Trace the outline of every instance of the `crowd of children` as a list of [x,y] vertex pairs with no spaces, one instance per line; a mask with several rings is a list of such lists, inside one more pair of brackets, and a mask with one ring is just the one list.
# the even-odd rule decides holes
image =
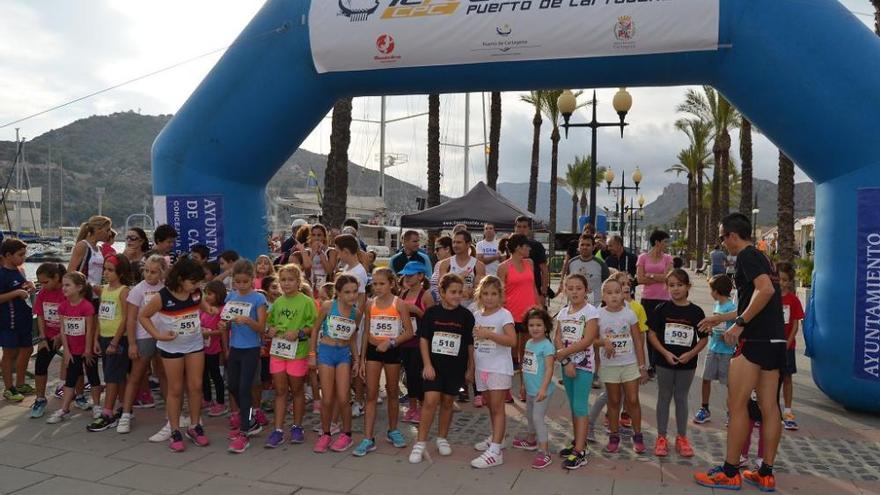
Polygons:
[[[136,280],[127,257],[109,252],[102,256],[102,270],[89,265],[92,277],[51,262],[41,265],[36,273],[40,288],[32,308],[38,323],[33,419],[46,414],[48,368],[55,355],[63,349],[63,399],[46,421],[55,424],[67,419],[73,405],[94,411],[88,431],[114,429],[123,435],[133,431],[134,408],[154,405],[147,376],[158,378],[168,422],[151,440],[168,441],[171,451],[185,451],[184,437],[199,447],[210,443],[202,418],[229,415],[228,451],[241,454],[269,422],[263,410],[263,389],[274,390],[274,421],[263,445],[269,448],[306,442],[304,422],[308,394],[321,418],[312,450],[317,453],[351,451],[361,457],[376,449],[377,410],[383,386],[386,411],[385,440],[398,449],[409,445],[398,425],[402,421],[419,425],[408,460],[414,464],[429,456],[429,432],[438,415],[435,445],[440,456],[452,454],[448,436],[456,398],[472,383],[488,408],[491,430],[475,447],[481,454],[470,463],[477,469],[501,465],[507,432],[505,406],[516,374],[522,374],[528,435],[513,439],[512,447],[537,452],[531,466],[539,470],[552,464],[546,416],[556,385],[553,374],[558,365],[571,416],[571,443],[561,451],[563,468],[575,469],[588,463],[588,445],[601,407],[607,402],[608,454],[621,449],[621,427],[631,429],[632,449],[640,455],[646,451],[638,389],[648,381],[647,346],[657,355],[656,456],[669,455],[667,436],[671,402],[675,401],[676,451],[683,458],[695,455],[688,438],[688,395],[701,351],[709,346],[702,381],[702,402],[692,421],[701,424],[711,420],[709,401],[712,380],[726,384],[728,368],[734,349],[721,338],[731,322],[722,322],[707,332],[699,328],[705,312],[689,300],[690,278],[683,269],[672,269],[664,278],[670,298],[649,312],[630,297],[631,279],[625,272],[615,272],[596,289],[583,274],[571,273],[562,282],[566,304],[552,317],[544,308],[506,305],[504,281],[475,267],[463,275],[456,257],[430,281],[431,267],[412,259],[397,273],[384,266],[367,272],[357,237],[343,233],[331,239],[323,225],[312,225],[300,250],[285,257],[290,262],[276,267],[267,255],[250,262],[231,251],[220,254],[216,266],[203,245],[176,260],[157,252],[142,260]],[[0,244],[0,323],[2,327],[4,398],[19,401],[30,391],[23,374],[33,348],[29,298],[36,288],[21,272],[26,245],[15,238]],[[785,428],[797,429],[791,409],[791,376],[794,372],[794,342],[803,310],[791,291],[793,272],[789,266],[780,266],[790,361],[780,385],[785,395]],[[725,274],[709,280],[716,316],[733,312],[732,283]],[[452,250],[467,264],[469,235],[455,235]],[[364,436],[357,444],[352,435],[352,422],[363,404]],[[590,395],[595,373],[605,386],[590,412]],[[408,403],[401,420],[398,401],[402,370]],[[516,325],[526,329],[520,353]],[[594,292],[602,295],[596,305],[589,302]],[[100,270],[102,283],[89,283]],[[85,382],[90,386],[91,400],[85,399]],[[289,410],[293,423],[285,424]]]

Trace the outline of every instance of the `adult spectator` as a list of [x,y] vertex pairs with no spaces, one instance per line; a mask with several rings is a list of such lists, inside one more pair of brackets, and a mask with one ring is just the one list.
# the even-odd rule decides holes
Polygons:
[[[533,262],[529,258],[531,242],[526,235],[517,233],[507,238],[507,247],[510,255],[509,259],[500,264],[497,274],[504,287],[504,306],[513,316],[517,337],[516,351],[513,357],[515,365],[521,363],[524,355],[526,342],[529,338],[526,318],[526,314],[530,308],[538,304],[539,298],[537,287],[535,283],[535,268],[531,266]],[[522,395],[524,391],[524,386],[521,382],[520,390]]]
[[[541,243],[531,238],[532,218],[523,215],[516,218],[515,223],[515,233],[525,236],[528,240],[529,248],[529,258],[532,262],[534,273],[534,282],[539,296],[538,303],[544,305],[549,292],[550,277],[546,250]],[[508,249],[512,256],[513,249],[508,243]]]
[[[608,251],[603,260],[610,270],[612,268],[619,271],[628,273],[632,279],[636,279],[637,269],[637,256],[624,248],[622,236],[618,235],[612,235],[608,241],[607,245]],[[635,284],[631,284],[634,290]]]
[[720,244],[716,244],[713,250],[710,254],[711,270],[711,276],[713,277],[717,275],[725,273],[727,255],[722,251]]
[[90,284],[99,286],[102,282],[104,257],[97,243],[106,241],[112,226],[112,222],[110,218],[103,216],[91,216],[89,220],[81,225],[67,268],[67,272],[78,271],[84,274]]
[[598,307],[601,302],[601,284],[610,276],[610,272],[606,264],[597,258],[594,254],[594,237],[587,235],[582,235],[579,240],[578,255],[571,259],[564,267],[562,277],[558,291],[559,293],[563,293],[563,283],[566,276],[573,273],[577,273],[585,276],[588,282],[587,302]]
[[435,240],[434,247],[434,251],[437,263],[434,267],[433,272],[430,278],[430,286],[432,295],[434,298],[435,303],[439,303],[440,299],[438,284],[440,279],[439,272],[439,266],[442,261],[452,256],[452,238],[448,236],[441,236]]
[[752,391],[756,391],[758,406],[763,417],[761,439],[764,446],[762,464],[757,471],[745,470],[741,476],[767,492],[776,489],[772,471],[781,435],[781,416],[778,403],[778,391],[780,372],[786,361],[786,341],[784,333],[784,320],[778,274],[770,259],[753,245],[749,217],[739,213],[727,215],[722,221],[722,242],[730,253],[738,257],[734,279],[738,294],[737,311],[708,317],[700,323],[701,330],[707,332],[717,325],[733,319],[735,323],[723,334],[726,344],[737,346],[735,357],[731,359],[728,378],[728,402],[730,418],[727,434],[726,460],[721,467],[694,476],[699,484],[710,487],[739,488],[741,481],[738,466],[741,450],[750,432],[748,406]]
[[[640,255],[637,260],[637,282],[643,286],[641,302],[650,322],[656,306],[671,299],[666,285],[666,276],[672,269],[673,257],[666,253],[669,243],[670,234],[660,230],[654,230],[649,238],[651,249],[647,252]],[[654,375],[654,364],[656,357],[655,353],[649,345],[649,359],[651,366],[648,373]]]
[[402,250],[390,258],[389,265],[395,273],[401,272],[408,262],[413,261],[422,263],[426,270],[425,275],[430,276],[432,272],[432,266],[431,261],[428,255],[420,250],[420,244],[421,240],[419,232],[412,230],[406,230],[403,235]]
[[438,274],[440,279],[449,272],[459,275],[464,282],[461,305],[469,309],[473,302],[474,292],[485,274],[485,265],[470,253],[472,237],[467,230],[461,230],[453,235],[452,247],[454,255],[438,263]]
[[147,252],[150,252],[150,243],[144,230],[138,227],[132,227],[127,231],[125,239],[125,247],[122,254],[127,258],[131,267],[132,279],[136,283],[140,282],[143,278],[142,271]]
[[476,244],[476,258],[486,266],[486,275],[496,275],[501,258],[498,247],[499,241],[496,237],[495,225],[485,222],[483,230],[483,239]]

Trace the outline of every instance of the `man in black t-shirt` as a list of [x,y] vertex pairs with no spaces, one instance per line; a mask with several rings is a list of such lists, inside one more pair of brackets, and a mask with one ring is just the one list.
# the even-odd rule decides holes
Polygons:
[[533,261],[535,285],[538,291],[540,304],[544,306],[549,290],[550,278],[547,260],[547,254],[543,244],[531,238],[532,218],[525,216],[518,216],[515,222],[515,233],[524,235],[529,238],[530,250],[529,258]]
[[[775,490],[775,480],[772,471],[781,434],[781,412],[778,405],[778,387],[781,369],[785,363],[786,344],[780,290],[777,273],[771,261],[753,246],[751,238],[751,225],[747,216],[736,212],[722,219],[721,239],[728,252],[737,257],[735,280],[737,289],[738,307],[736,312],[708,317],[700,323],[700,331],[710,331],[713,326],[732,319],[736,323],[724,333],[724,340],[730,345],[736,344],[736,352],[730,363],[728,383],[728,403],[730,411],[726,458],[723,465],[706,473],[695,473],[697,483],[704,486],[738,490],[743,478],[765,491]],[[741,476],[738,471],[739,455],[749,433],[748,401],[753,390],[757,392],[758,402],[762,415],[762,439],[765,448],[762,464],[758,470],[744,470]]]

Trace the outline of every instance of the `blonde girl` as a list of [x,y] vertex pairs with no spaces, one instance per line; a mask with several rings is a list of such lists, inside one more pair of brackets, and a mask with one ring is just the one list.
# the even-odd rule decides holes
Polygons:
[[276,275],[275,268],[270,257],[266,255],[259,255],[255,260],[254,264],[255,266],[254,289],[257,290],[266,290],[269,288],[264,286],[263,282],[266,277],[273,277]]

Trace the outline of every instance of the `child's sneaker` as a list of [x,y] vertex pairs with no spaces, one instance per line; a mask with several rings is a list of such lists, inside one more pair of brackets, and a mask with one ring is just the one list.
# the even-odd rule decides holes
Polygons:
[[668,442],[666,436],[658,436],[655,446],[654,451],[654,455],[658,457],[664,457],[668,455]]
[[641,432],[633,435],[633,449],[636,454],[642,454],[646,451],[646,447],[644,441],[643,435]]
[[90,410],[91,406],[87,398],[82,394],[76,396],[74,400],[74,404],[80,409],[85,411],[86,410]]
[[115,416],[110,416],[102,414],[100,416],[87,426],[87,431],[94,432],[100,432],[117,426],[118,422]]
[[156,433],[153,436],[149,437],[149,441],[159,443],[166,441],[170,439],[172,433],[170,423],[166,421],[162,428]]
[[228,413],[229,410],[226,404],[214,403],[208,410],[208,417],[218,417]]
[[574,451],[574,443],[572,442],[569,446],[564,448],[559,451],[559,456],[563,458],[565,458],[572,454]]
[[14,387],[10,387],[12,388],[7,388],[4,392],[3,396],[6,400],[14,402],[20,402],[24,400],[24,395],[20,392]]
[[515,448],[524,450],[529,451],[534,451],[538,449],[537,441],[531,442],[526,439],[515,438],[512,443],[512,446]]
[[739,461],[738,468],[742,469],[748,467],[749,458],[747,456],[741,455],[740,456]]
[[246,451],[249,447],[249,443],[248,436],[243,432],[239,432],[231,441],[228,446],[228,451],[232,453],[242,453]]
[[730,490],[741,490],[742,479],[738,471],[733,477],[729,477],[725,474],[722,466],[718,466],[705,473],[696,473],[694,476],[695,482],[699,485],[706,487]]
[[785,430],[794,431],[800,429],[795,419],[795,415],[790,412],[783,415],[783,424]]
[[400,431],[395,429],[388,432],[387,435],[387,440],[396,448],[405,448],[407,445],[406,441],[403,435]]
[[30,414],[30,418],[39,418],[43,416],[45,412],[48,402],[46,398],[37,398],[32,406]]
[[711,413],[708,409],[701,407],[695,414],[693,421],[696,424],[703,424],[711,420]]
[[130,413],[122,413],[117,423],[116,429],[117,433],[124,434],[128,434],[131,430],[131,423],[134,416]]
[[27,383],[24,383],[20,385],[16,385],[16,390],[21,394],[26,396],[27,395],[33,395],[36,391],[34,387]]
[[185,445],[183,441],[183,437],[179,430],[175,430],[171,433],[169,447],[171,451],[176,452],[183,452],[185,449]]
[[619,434],[610,434],[608,443],[605,448],[605,451],[609,453],[617,453],[619,449],[620,443],[620,438]]
[[303,428],[298,425],[293,425],[290,430],[290,443],[295,444],[301,444],[305,441]]
[[93,420],[95,420],[100,419],[103,414],[103,407],[100,405],[94,405],[92,408],[92,412]]
[[63,383],[59,383],[56,387],[54,392],[53,394],[56,398],[61,399],[63,399],[64,395],[64,385]]
[[588,459],[585,451],[578,452],[574,450],[563,462],[563,467],[569,470],[573,470],[577,469],[582,466],[587,465]]
[[537,454],[532,463],[531,466],[534,469],[542,469],[552,464],[552,458],[546,453],[542,452]]
[[352,405],[352,417],[355,418],[362,416],[364,413],[364,408],[362,404],[355,401]]
[[265,426],[269,424],[269,421],[262,409],[257,409],[254,413],[254,417],[257,423],[261,426]]
[[619,427],[626,429],[632,429],[632,419],[625,411],[620,414],[619,421]]
[[188,438],[196,445],[200,447],[205,447],[209,445],[209,440],[204,432],[203,426],[201,424],[197,424],[194,426],[186,429],[185,433]]
[[143,391],[137,397],[133,405],[134,408],[144,409],[149,408],[154,408],[156,405],[155,401],[151,392]]
[[361,457],[365,456],[370,452],[376,450],[375,441],[370,439],[364,438],[353,451],[352,454],[355,456]]
[[448,456],[452,454],[452,450],[450,445],[447,439],[443,438],[437,437],[435,441],[438,449],[438,451],[441,456]]
[[69,416],[70,412],[68,411],[64,411],[63,409],[59,409],[52,413],[46,420],[47,424],[56,424],[61,422]]
[[335,452],[343,452],[349,449],[353,444],[352,437],[344,433],[339,435],[329,448]]
[[741,475],[743,480],[763,492],[771,492],[775,491],[775,477],[772,473],[765,476],[760,475],[759,470],[744,470]]
[[240,430],[241,424],[240,416],[237,412],[230,415],[228,420],[229,424],[229,430]]
[[417,464],[421,462],[423,458],[427,456],[426,447],[425,442],[416,442],[409,456],[409,462],[412,464]]
[[250,437],[258,435],[263,430],[263,426],[259,422],[255,420],[249,427],[245,432],[246,436]]
[[[330,446],[332,438],[330,435],[322,434],[318,439],[313,448],[313,452],[318,453],[325,453]],[[269,447],[269,443],[267,441],[267,447]]]
[[282,430],[276,429],[268,436],[265,446],[267,448],[276,448],[282,444],[284,440],[284,435]]
[[478,451],[486,451],[489,447],[492,442],[491,436],[486,438],[478,442],[474,445],[474,449]]
[[406,412],[405,412],[401,421],[407,423],[412,423],[412,417],[415,410],[414,408],[407,408]]
[[478,457],[471,461],[471,466],[478,469],[482,469],[497,466],[503,464],[503,455],[501,452],[495,453],[490,450],[487,450]]
[[675,448],[679,455],[683,457],[694,457],[694,451],[686,437],[679,434],[676,438]]

